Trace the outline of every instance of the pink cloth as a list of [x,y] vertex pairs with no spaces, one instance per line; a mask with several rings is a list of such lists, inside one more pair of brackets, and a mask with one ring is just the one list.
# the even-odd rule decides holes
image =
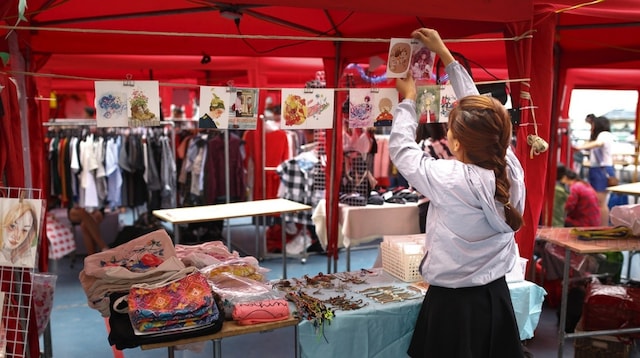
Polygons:
[[288,302],[284,299],[273,299],[269,300],[265,300],[248,302],[243,302],[235,304],[232,314],[232,318],[240,325],[247,325],[284,320],[289,318],[289,307]]

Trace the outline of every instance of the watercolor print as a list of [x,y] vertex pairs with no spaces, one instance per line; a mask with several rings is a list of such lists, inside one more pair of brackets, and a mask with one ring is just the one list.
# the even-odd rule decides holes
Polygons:
[[282,89],[281,100],[282,117],[281,128],[286,129],[329,129],[333,127],[334,109],[334,89]]
[[440,85],[440,113],[438,122],[448,123],[449,114],[453,108],[453,107],[457,101],[457,98],[451,84]]
[[399,99],[398,91],[394,88],[385,88],[383,89],[379,89],[373,98],[374,127],[378,127],[391,126],[393,118],[393,109],[398,105]]
[[41,225],[42,200],[32,199],[0,198],[0,218],[2,225],[0,232],[0,241],[1,245],[0,256],[0,266],[23,267],[34,268],[36,260],[37,248]]
[[416,110],[419,117],[419,123],[433,123],[438,122],[439,115],[440,93],[440,85],[427,85],[425,86],[417,86],[417,91]]
[[227,129],[229,122],[229,109],[231,105],[231,94],[228,90],[228,87],[200,86],[200,92],[199,101],[200,105],[199,112],[201,114],[198,121],[198,128],[219,129]]
[[159,85],[158,81],[137,81],[129,83],[125,83],[118,81],[95,81],[96,105],[96,118],[98,127],[127,127],[156,126],[160,125],[160,114]]
[[126,88],[124,88],[122,82],[108,81],[95,81],[96,107],[96,122],[97,127],[128,127],[128,120],[127,111],[128,109]]
[[396,89],[390,88],[372,90],[364,89],[351,89],[349,92],[349,128],[364,128],[378,126],[390,126],[393,118],[392,109],[398,102],[398,93]]
[[435,53],[431,51],[419,42],[413,44],[412,49],[413,50],[411,58],[411,71],[412,75],[415,80],[426,80],[430,81],[432,78],[433,69],[435,57]]
[[410,69],[412,50],[412,43],[416,42],[411,39],[391,38],[387,61],[387,69],[386,74],[387,78],[404,78],[409,70]]
[[259,102],[259,97],[258,99],[259,92],[257,88],[238,88],[231,91],[231,105],[229,109],[230,123],[228,128],[239,129],[255,129],[257,121],[257,106]]

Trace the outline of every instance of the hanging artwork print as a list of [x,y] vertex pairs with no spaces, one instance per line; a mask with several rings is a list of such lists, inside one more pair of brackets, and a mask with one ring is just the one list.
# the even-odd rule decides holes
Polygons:
[[36,260],[37,247],[41,224],[42,200],[32,199],[4,198],[0,198],[0,215],[2,227],[0,233],[0,241],[1,245],[0,256],[0,266],[23,267],[34,268]]
[[439,122],[440,102],[440,85],[428,85],[426,86],[417,86],[416,112],[417,112],[419,119],[419,123],[432,123]]
[[281,128],[286,129],[328,129],[333,127],[334,109],[334,89],[283,89],[281,106],[282,110],[282,121]]
[[251,129],[256,129],[257,115],[258,93],[258,89],[254,88],[238,88],[231,91],[231,105],[229,109],[230,121],[229,128],[246,130]]
[[451,84],[440,85],[440,113],[438,121],[444,123],[448,122],[449,115],[454,106],[457,101],[457,98]]
[[198,128],[210,128],[227,129],[229,121],[229,109],[231,105],[231,95],[227,87],[200,86],[200,107],[199,112],[201,115],[198,121]]
[[96,115],[97,127],[127,127],[156,126],[160,125],[160,115],[159,86],[158,81],[95,81],[96,107]]
[[391,38],[387,63],[387,70],[386,74],[387,78],[405,78],[409,72],[415,80],[431,80],[432,76],[435,54],[421,44],[418,40],[412,39]]
[[377,126],[391,126],[393,117],[392,110],[394,106],[398,104],[398,94],[397,90],[392,88],[378,89],[349,89],[349,128],[365,128]]

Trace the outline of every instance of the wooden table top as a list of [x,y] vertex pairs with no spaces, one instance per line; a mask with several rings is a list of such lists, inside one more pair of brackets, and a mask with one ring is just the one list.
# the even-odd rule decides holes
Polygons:
[[[636,251],[640,250],[640,237],[634,237],[623,239],[609,239],[587,240],[581,240],[574,234],[570,234],[573,228],[557,227],[544,227],[538,229],[537,236],[541,239],[569,249],[574,252],[582,254],[611,252],[620,251]],[[602,227],[584,227],[579,229],[602,229]]]
[[290,317],[285,320],[249,325],[240,325],[234,320],[224,322],[220,331],[214,334],[200,336],[182,339],[169,342],[157,343],[142,345],[139,347],[143,350],[162,348],[212,340],[216,340],[229,337],[253,333],[263,332],[296,325],[299,323],[298,318]]

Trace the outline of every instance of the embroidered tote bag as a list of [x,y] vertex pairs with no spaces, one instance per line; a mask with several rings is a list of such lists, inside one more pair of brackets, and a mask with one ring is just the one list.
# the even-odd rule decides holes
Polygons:
[[[132,286],[127,299],[129,316],[134,330],[141,333],[150,332],[165,332],[180,329],[186,329],[210,324],[218,320],[220,315],[211,288],[204,275],[192,267],[190,267],[177,273],[178,278],[172,277],[163,282],[152,284],[141,283]],[[186,277],[183,271],[192,271]]]

